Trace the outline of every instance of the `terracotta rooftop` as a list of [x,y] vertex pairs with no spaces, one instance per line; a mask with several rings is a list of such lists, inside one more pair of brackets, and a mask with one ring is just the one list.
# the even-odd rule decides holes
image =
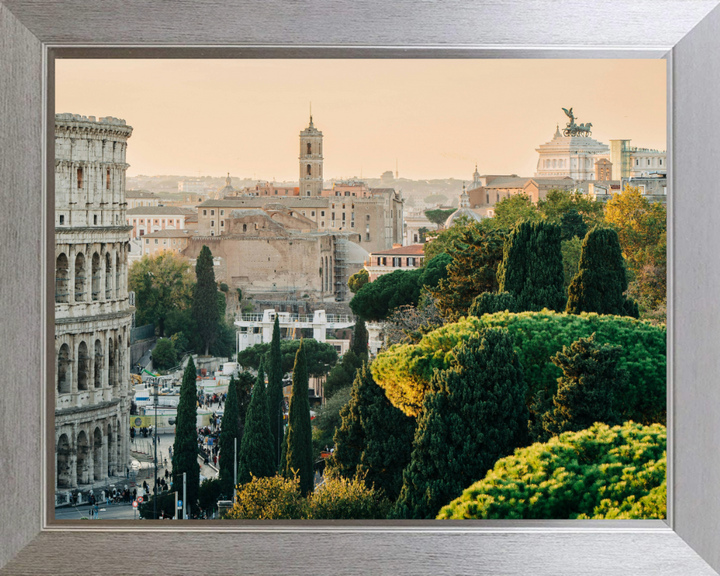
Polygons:
[[424,244],[413,244],[415,245],[403,246],[396,248],[373,252],[369,255],[374,256],[381,255],[406,256],[424,256]]
[[189,209],[175,206],[141,206],[126,210],[126,215],[130,216],[137,215],[148,215],[152,216],[173,215],[173,216],[180,215],[187,215],[195,213],[194,211]]
[[184,238],[193,236],[195,233],[195,231],[184,229],[165,229],[143,235],[142,238],[175,238],[182,237]]

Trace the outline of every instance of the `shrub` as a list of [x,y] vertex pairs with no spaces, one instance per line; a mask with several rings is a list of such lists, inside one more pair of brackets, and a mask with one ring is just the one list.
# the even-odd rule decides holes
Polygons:
[[309,507],[309,517],[313,519],[386,519],[390,509],[390,502],[384,495],[382,491],[367,487],[364,479],[359,476],[349,479],[337,476],[328,476],[322,485],[317,488],[308,499]]
[[160,338],[152,351],[153,366],[157,369],[163,370],[176,366],[178,362],[177,354],[173,340],[169,338]]
[[270,477],[260,478],[252,477],[251,481],[241,486],[236,495],[236,500],[231,510],[226,514],[224,518],[261,520],[274,519],[302,519],[308,517],[307,503],[300,493],[299,478],[288,479],[277,475]]
[[626,372],[626,384],[615,396],[623,421],[631,420],[645,424],[656,422],[664,423],[666,410],[666,330],[664,326],[654,326],[647,322],[626,317],[597,315],[593,313],[571,315],[544,310],[540,312],[509,313],[501,312],[479,318],[468,317],[424,335],[418,344],[405,344],[395,345],[380,353],[371,366],[373,378],[384,389],[389,400],[408,415],[418,415],[435,369],[445,370],[455,355],[454,347],[486,327],[505,327],[510,333],[529,387],[528,398],[531,415],[538,411],[531,404],[540,391],[547,398],[551,399],[556,392],[557,380],[563,372],[550,361],[552,356],[581,337],[588,337],[595,331],[597,343],[620,345],[622,349],[617,368]]
[[503,311],[516,312],[516,302],[514,296],[508,292],[484,292],[475,298],[469,310],[469,315],[479,317],[485,314],[490,314]]
[[[175,492],[161,491],[157,497],[157,518],[160,518],[161,513],[164,512],[164,517],[169,518],[173,518],[175,515]],[[155,496],[152,496],[138,506],[139,518],[146,519],[155,519],[154,512],[155,505],[154,500]]]
[[644,427],[631,421],[621,426],[610,427],[598,423],[585,431],[565,433],[544,443],[517,450],[514,455],[501,459],[485,477],[465,490],[461,496],[441,509],[438,519],[494,519],[665,518],[666,454],[666,428],[660,424]]

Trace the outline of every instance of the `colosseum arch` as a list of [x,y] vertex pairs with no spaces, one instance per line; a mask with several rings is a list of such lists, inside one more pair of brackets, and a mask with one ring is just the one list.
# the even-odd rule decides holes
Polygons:
[[107,472],[108,476],[115,475],[117,443],[115,435],[113,432],[113,424],[109,422],[107,426]]
[[67,256],[63,252],[56,258],[55,283],[55,303],[66,303],[69,301],[68,294],[68,288],[67,284],[68,280],[68,274],[69,268]]
[[77,364],[78,378],[78,391],[87,390],[89,367],[89,357],[86,343],[82,341],[78,348]]
[[107,350],[108,356],[108,380],[109,386],[113,387],[116,383],[115,376],[115,348],[113,338],[109,336],[108,342],[108,346]]
[[70,356],[69,346],[66,344],[62,344],[58,353],[57,376],[57,391],[62,394],[71,392]]
[[85,301],[85,258],[83,252],[77,254],[75,261],[75,272],[74,291],[75,301],[80,302]]
[[90,452],[89,442],[85,431],[80,431],[77,437],[77,449],[76,472],[77,484],[87,484],[91,483],[89,461],[89,450]]
[[108,251],[105,258],[106,262],[105,271],[105,299],[109,301],[112,297],[112,260],[111,255]]
[[102,387],[102,373],[103,363],[102,344],[100,340],[96,339],[94,346],[94,375],[93,373],[94,386],[96,389]]
[[103,437],[101,427],[96,427],[93,434],[93,445],[92,449],[93,453],[93,474],[96,481],[103,479],[103,467],[102,463],[103,457]]
[[115,262],[115,297],[118,298],[120,297],[121,275],[121,262],[119,253],[116,253]]
[[100,281],[101,273],[100,258],[99,254],[95,252],[92,258],[92,301],[96,301],[99,300],[100,288]]
[[72,487],[71,449],[69,440],[67,434],[62,434],[58,440],[56,452],[56,468],[57,484],[58,488],[68,488]]
[[122,335],[118,335],[117,342],[117,353],[116,351],[117,359],[116,365],[117,367],[117,382],[122,385],[123,381],[123,372],[124,352],[122,342]]

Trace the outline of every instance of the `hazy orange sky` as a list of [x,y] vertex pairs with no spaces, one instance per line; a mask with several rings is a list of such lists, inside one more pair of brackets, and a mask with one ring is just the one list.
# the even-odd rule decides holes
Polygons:
[[609,145],[609,139],[630,138],[635,146],[666,150],[666,71],[665,60],[492,60],[56,60],[56,112],[124,118],[134,129],[127,151],[128,175],[226,175],[271,180],[298,180],[298,135],[307,125],[310,100],[315,124],[324,134],[324,179],[359,176],[376,177],[399,164],[400,177],[416,179],[450,178],[470,179],[476,160],[481,173],[534,175],[538,157],[535,147],[551,139],[557,123],[562,127],[568,121],[561,108],[573,107],[578,123],[593,122],[593,137]]

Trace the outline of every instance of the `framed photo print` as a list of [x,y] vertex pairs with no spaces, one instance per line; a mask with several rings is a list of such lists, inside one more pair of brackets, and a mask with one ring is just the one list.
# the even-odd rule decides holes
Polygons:
[[35,2],[0,0],[0,82],[4,244],[1,341],[7,343],[2,446],[2,574],[246,573],[713,574],[720,568],[718,475],[717,292],[714,155],[718,142],[718,10],[714,1],[578,4],[571,10],[556,3],[386,4],[189,3]]

